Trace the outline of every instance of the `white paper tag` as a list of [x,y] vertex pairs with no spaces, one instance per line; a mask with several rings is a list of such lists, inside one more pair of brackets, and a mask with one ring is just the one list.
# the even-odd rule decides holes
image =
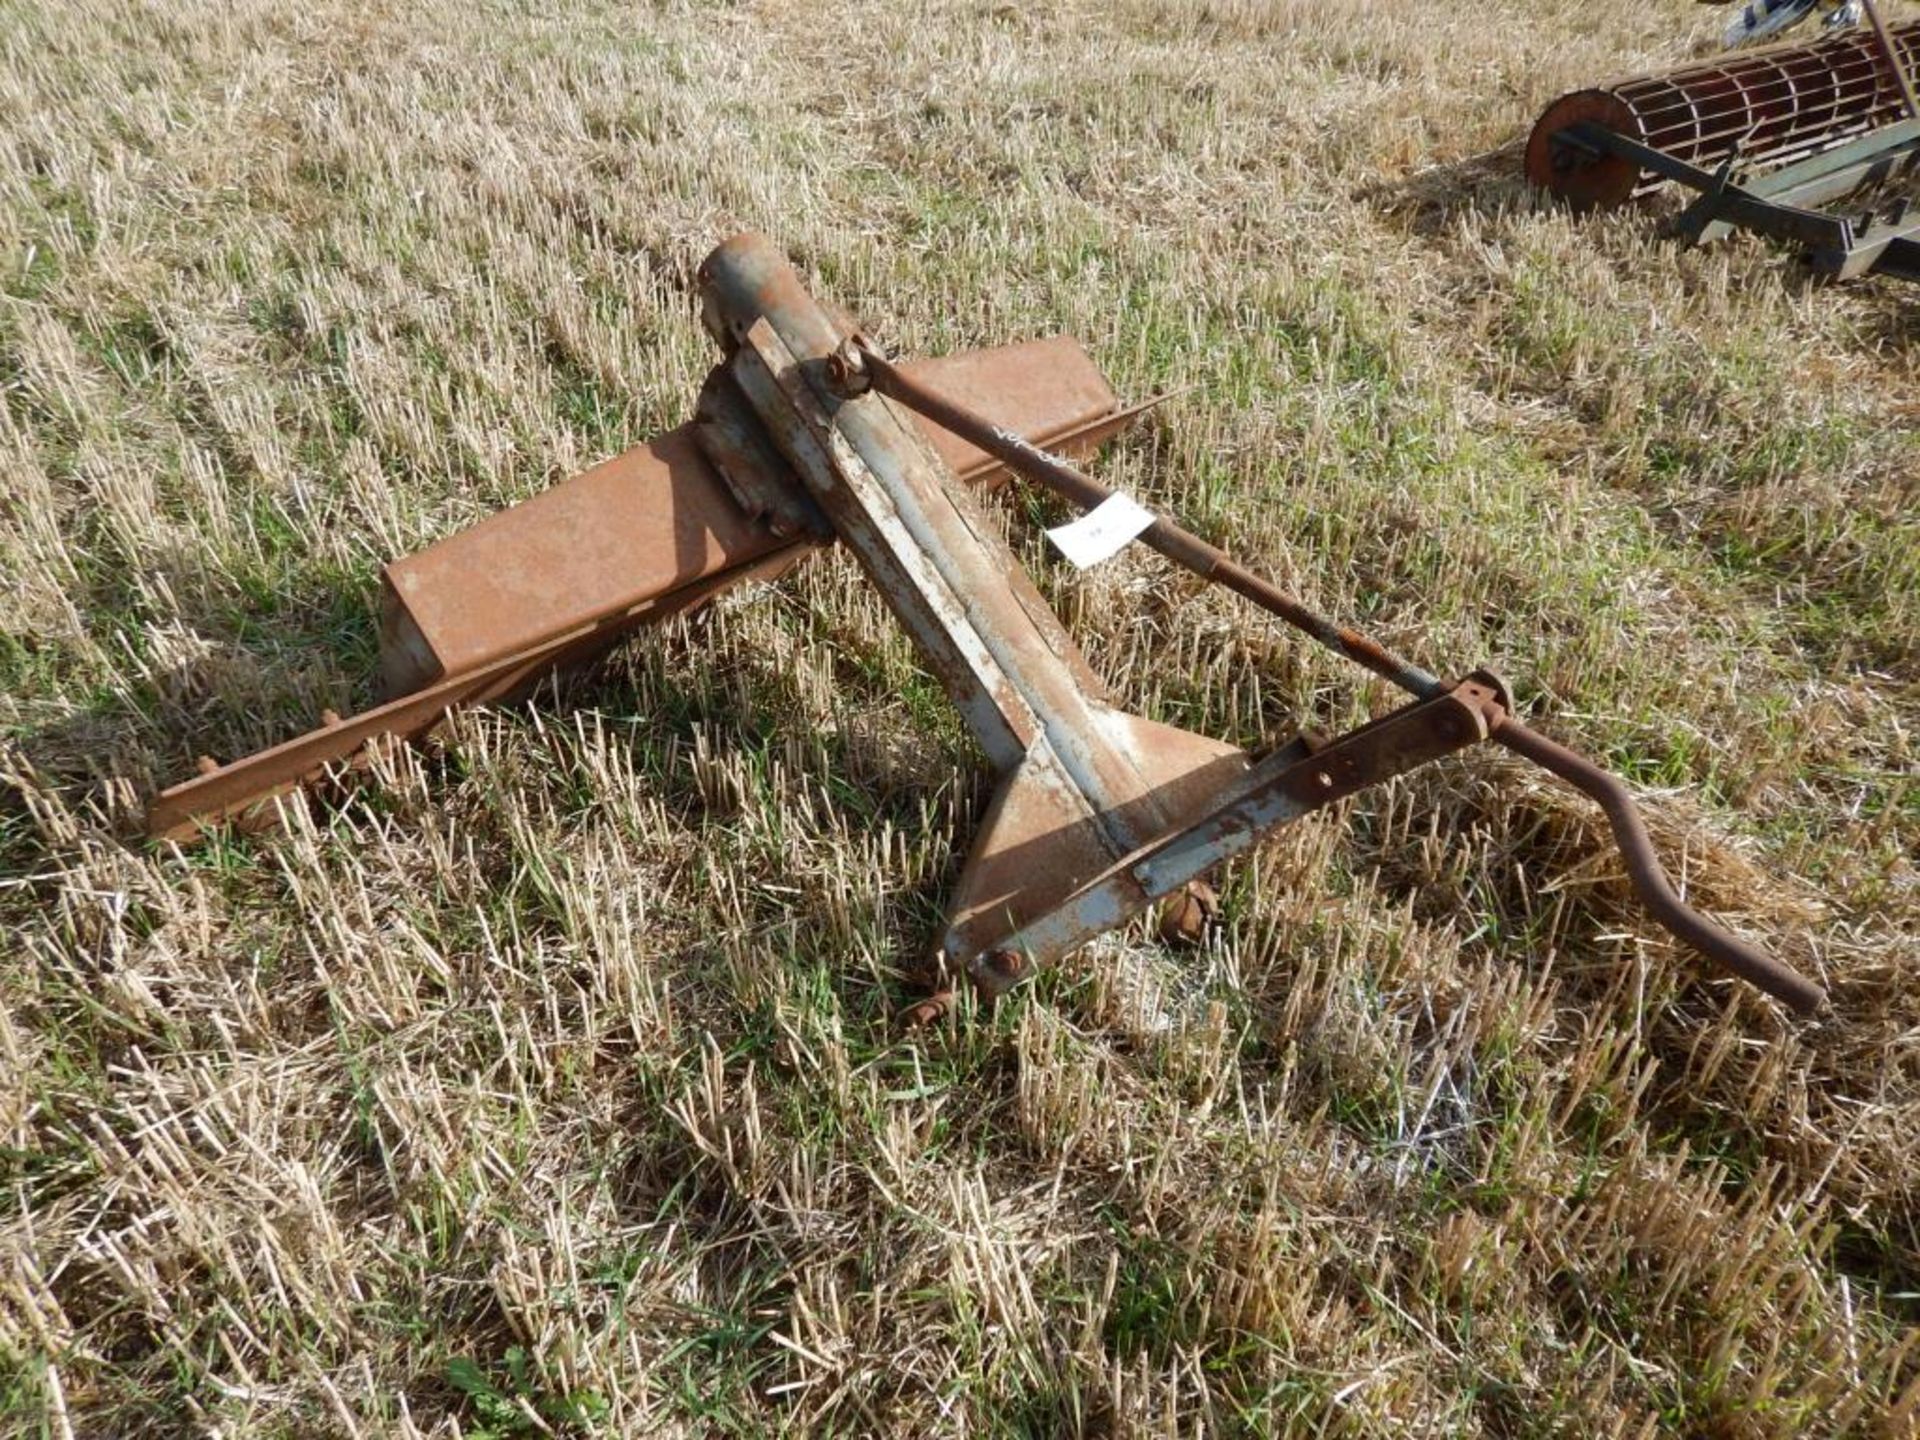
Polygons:
[[1046,535],[1067,560],[1078,568],[1088,568],[1111,558],[1153,523],[1155,515],[1124,493],[1115,492],[1097,506],[1070,523],[1047,530]]

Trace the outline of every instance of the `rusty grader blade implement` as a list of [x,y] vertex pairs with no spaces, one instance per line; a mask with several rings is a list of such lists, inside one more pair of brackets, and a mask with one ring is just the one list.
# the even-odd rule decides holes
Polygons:
[[[1873,273],[1920,280],[1920,220],[1901,191],[1920,157],[1920,108],[1912,78],[1920,53],[1920,21],[1888,25],[1868,0],[1868,25],[1807,43],[1738,54],[1561,96],[1539,117],[1525,149],[1527,178],[1580,209],[1614,208],[1672,183],[1696,193],[1672,224],[1673,234],[1690,243],[1706,243],[1741,228],[1801,249],[1814,272],[1840,280]],[[1869,202],[1848,199],[1865,193],[1878,197]]]
[[[1129,418],[1079,347],[1061,338],[916,365],[889,361],[854,321],[812,299],[783,255],[763,237],[743,234],[718,247],[698,271],[704,321],[723,355],[702,390],[693,423],[387,568],[383,666],[388,703],[164,792],[150,814],[155,834],[184,839],[206,823],[259,816],[263,802],[377,737],[423,734],[450,706],[512,696],[555,668],[592,658],[642,622],[691,609],[740,579],[777,574],[818,544],[844,543],[877,588],[968,725],[998,780],[927,965],[931,995],[912,1010],[921,1021],[942,1013],[958,976],[996,996],[1080,945],[1156,906],[1189,919],[1206,905],[1205,876],[1282,826],[1365,788],[1477,743],[1492,742],[1533,761],[1594,798],[1606,813],[1635,889],[1651,917],[1698,952],[1804,1013],[1822,1005],[1819,987],[1689,908],[1669,884],[1630,796],[1619,780],[1517,720],[1505,685],[1484,670],[1446,681],[1314,613],[1198,538],[1103,487],[1054,452],[1094,445]],[[1081,540],[1111,548],[1132,538],[1236,593],[1410,693],[1410,703],[1341,737],[1296,741],[1264,757],[1118,708],[974,498],[978,483],[1011,474],[1045,487],[1084,511]]]

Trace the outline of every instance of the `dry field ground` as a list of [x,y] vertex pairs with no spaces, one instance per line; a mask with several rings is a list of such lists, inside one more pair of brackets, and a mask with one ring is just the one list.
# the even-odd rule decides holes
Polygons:
[[[1641,214],[1575,222],[1516,182],[1514,142],[1562,89],[1683,58],[1725,18],[1682,0],[734,4],[11,0],[0,13],[0,1425],[5,1435],[1912,1435],[1920,1425],[1920,784],[1919,292],[1881,282],[1824,290],[1755,242],[1677,253]],[[764,228],[895,346],[925,354],[1063,329],[1083,337],[1125,396],[1193,385],[1098,469],[1435,669],[1501,668],[1544,726],[1632,776],[1694,898],[1832,986],[1832,1013],[1810,1024],[1699,970],[1637,916],[1592,808],[1497,753],[1470,754],[1320,817],[1226,878],[1221,933],[1191,954],[1130,934],[1095,947],[1013,1002],[916,1038],[895,1031],[899,968],[929,937],[984,795],[981,768],[903,639],[841,554],[639,644],[564,695],[470,716],[278,835],[163,851],[131,831],[149,789],[368,701],[376,566],[684,417],[710,357],[689,297],[697,258],[736,226]],[[1051,507],[1009,496],[1016,545],[1128,706],[1256,745],[1388,705],[1379,685],[1141,553],[1081,576],[1037,542]]]

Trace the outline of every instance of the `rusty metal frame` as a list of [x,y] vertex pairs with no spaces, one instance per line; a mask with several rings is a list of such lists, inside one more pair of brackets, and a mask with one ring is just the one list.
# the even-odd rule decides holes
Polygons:
[[1032,919],[1048,913],[1118,861],[1198,820],[1247,775],[1249,759],[1233,746],[1119,710],[1002,540],[923,440],[911,414],[880,395],[837,394],[829,379],[830,363],[846,336],[769,243],[750,235],[723,245],[700,270],[708,327],[728,354],[725,372],[842,541],[867,572],[957,709],[999,777],[999,789],[950,903],[948,925],[937,952],[961,974]]
[[1645,171],[1696,191],[1698,197],[1673,221],[1671,232],[1691,244],[1708,243],[1736,227],[1802,248],[1810,268],[1829,279],[1844,280],[1875,273],[1910,280],[1920,279],[1920,219],[1903,200],[1883,212],[1849,216],[1810,208],[1813,204],[1912,173],[1920,162],[1920,122],[1909,120],[1775,171],[1737,179],[1731,162],[1711,171],[1587,120],[1556,133],[1558,143],[1627,160]]
[[593,657],[643,622],[683,611],[752,576],[778,574],[814,547],[838,539],[867,573],[962,716],[997,776],[997,788],[928,961],[934,995],[915,1016],[938,1014],[959,975],[995,996],[1089,939],[1164,901],[1203,892],[1205,875],[1301,816],[1488,739],[1550,770],[1602,804],[1647,913],[1693,948],[1803,1012],[1823,1003],[1819,987],[1687,907],[1667,880],[1629,793],[1616,778],[1519,722],[1503,683],[1483,670],[1451,683],[1317,613],[1162,516],[1139,538],[1177,563],[1234,591],[1409,693],[1412,703],[1331,742],[1298,741],[1257,762],[1230,744],[1119,710],[961,477],[1015,474],[1088,509],[1111,498],[1107,489],[1035,441],[1089,444],[1128,418],[1078,349],[1051,351],[1059,371],[1025,386],[991,355],[923,368],[891,363],[850,319],[813,299],[781,253],[761,236],[737,235],[699,268],[703,320],[724,355],[702,390],[694,422],[388,569],[384,674],[399,694],[384,705],[196,779],[161,796],[150,817],[156,834],[183,839],[217,817],[237,817],[382,736],[418,735],[454,705],[509,696],[557,668]]

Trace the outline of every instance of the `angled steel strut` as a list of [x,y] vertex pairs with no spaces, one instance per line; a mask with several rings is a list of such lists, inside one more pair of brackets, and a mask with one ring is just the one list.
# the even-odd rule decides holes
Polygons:
[[700,604],[738,580],[781,572],[812,548],[838,539],[864,568],[957,708],[997,775],[997,786],[927,964],[934,994],[914,1015],[939,1014],[958,975],[996,996],[1085,941],[1164,901],[1188,915],[1204,904],[1204,876],[1285,824],[1432,760],[1489,738],[1566,779],[1605,807],[1638,893],[1653,917],[1699,951],[1803,1012],[1821,1004],[1820,989],[1686,907],[1666,880],[1626,788],[1594,765],[1519,723],[1502,682],[1483,671],[1450,682],[1403,661],[1363,634],[1332,624],[1169,520],[1155,519],[1142,538],[1174,561],[1234,590],[1411,693],[1411,703],[1332,741],[1298,740],[1257,761],[1231,745],[1118,709],[962,480],[1010,472],[1045,485],[1086,509],[1109,498],[1099,484],[1038,445],[1090,447],[1129,418],[1079,348],[1060,340],[905,367],[886,361],[850,320],[814,301],[775,246],[745,234],[715,249],[698,271],[703,320],[724,354],[700,393],[694,422],[388,568],[382,670],[391,699],[384,706],[224,767],[162,794],[149,816],[155,834],[185,840],[210,823],[259,816],[261,802],[382,735],[419,735],[452,705],[511,696],[556,667],[588,661],[641,623]]

